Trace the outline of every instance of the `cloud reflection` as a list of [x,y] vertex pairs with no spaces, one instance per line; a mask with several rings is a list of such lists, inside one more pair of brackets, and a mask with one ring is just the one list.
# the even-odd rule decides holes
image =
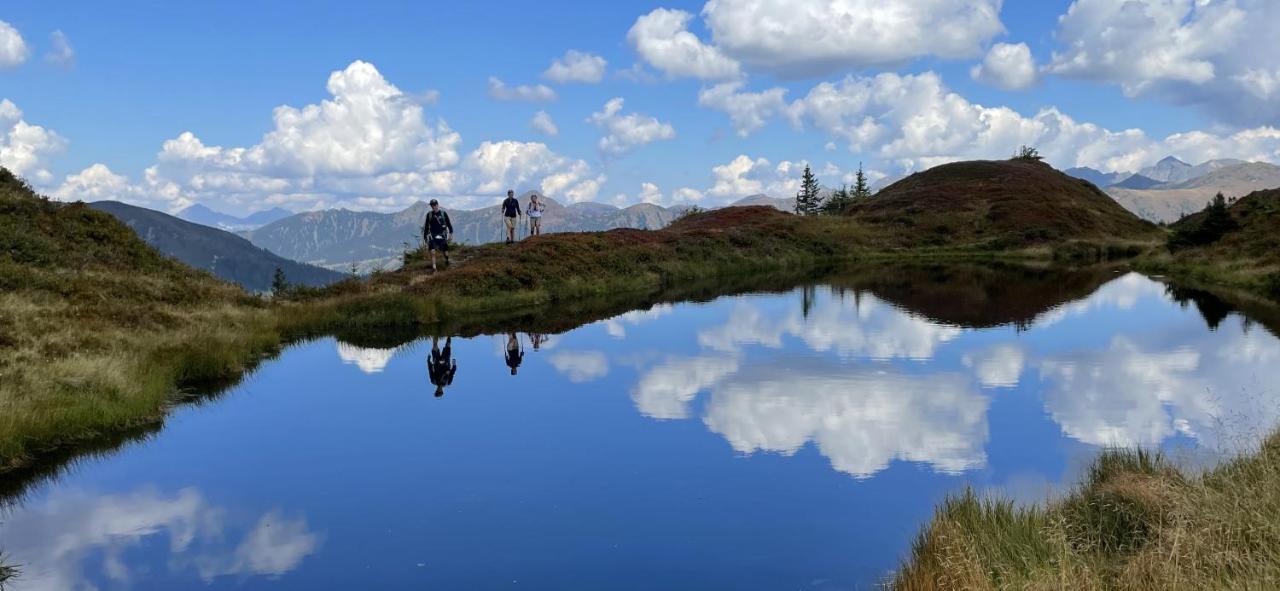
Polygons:
[[336,345],[338,355],[344,363],[356,365],[361,371],[367,374],[379,373],[384,370],[399,349],[380,349],[359,347],[338,341]]
[[593,381],[606,376],[609,371],[609,364],[606,356],[601,351],[560,351],[550,356],[548,360],[557,371],[564,375],[573,383],[583,383]]
[[[22,565],[21,588],[25,590],[54,591],[97,588],[93,581],[107,581],[126,588],[150,574],[147,567],[138,568],[136,556],[126,560],[125,553],[168,551],[161,556],[172,574],[192,570],[206,583],[225,575],[281,576],[297,568],[303,559],[317,550],[322,540],[318,534],[311,532],[304,518],[289,519],[275,511],[262,516],[251,530],[236,542],[236,524],[227,510],[211,505],[196,489],[187,488],[170,495],[148,489],[129,494],[96,496],[80,493],[60,493],[44,502],[8,517],[0,528],[11,561]],[[158,536],[167,536],[167,547],[144,541]],[[101,573],[89,572],[97,557],[101,562]]]

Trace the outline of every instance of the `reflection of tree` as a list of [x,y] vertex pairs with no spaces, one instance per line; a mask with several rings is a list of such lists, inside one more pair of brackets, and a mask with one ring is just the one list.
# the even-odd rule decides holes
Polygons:
[[1193,303],[1205,321],[1210,330],[1216,331],[1223,320],[1235,311],[1234,307],[1212,293],[1203,290],[1180,286],[1169,283],[1166,287],[1166,294],[1180,304],[1185,309],[1189,302]]
[[[295,569],[320,546],[321,537],[310,530],[305,519],[286,517],[277,511],[267,512],[250,525],[233,519],[232,513],[209,503],[196,489],[185,489],[171,495],[148,490],[121,495],[96,496],[65,493],[11,516],[0,528],[14,561],[23,565],[22,586],[33,589],[89,589],[103,587],[133,586],[148,576],[146,569],[130,570],[124,554],[134,552],[162,553],[150,563],[165,564],[175,574],[191,571],[206,584],[221,576],[281,576]],[[158,536],[168,537],[167,545],[151,541]],[[248,526],[241,536],[227,534]],[[101,573],[90,573],[94,565],[101,569]]]

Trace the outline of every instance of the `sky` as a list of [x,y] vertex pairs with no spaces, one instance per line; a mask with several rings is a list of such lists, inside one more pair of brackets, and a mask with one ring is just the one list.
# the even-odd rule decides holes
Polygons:
[[1280,2],[1266,0],[712,0],[703,2],[570,1],[438,2],[60,2],[8,0],[0,8],[0,164],[25,177],[39,190],[59,200],[117,199],[173,213],[196,202],[236,215],[278,206],[296,211],[329,208],[394,211],[433,197],[456,209],[490,205],[510,190],[537,191],[561,201],[719,205],[753,194],[793,195],[806,163],[828,187],[848,182],[860,165],[874,181],[962,159],[1009,157],[1023,144],[1034,146],[1056,167],[1088,166],[1105,171],[1136,171],[1171,154],[1192,164],[1221,157],[1280,163],[1280,52],[1261,50],[1280,30]]

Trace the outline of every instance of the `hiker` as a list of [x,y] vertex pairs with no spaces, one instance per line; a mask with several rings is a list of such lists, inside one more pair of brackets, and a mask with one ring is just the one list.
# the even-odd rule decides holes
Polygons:
[[539,200],[537,193],[530,194],[530,201],[526,211],[529,221],[529,236],[541,235],[541,219],[546,206]]
[[451,356],[451,337],[447,337],[443,351],[439,347],[438,337],[433,337],[433,347],[427,363],[430,380],[436,387],[434,396],[438,398],[443,396],[445,387],[451,385],[458,366]]
[[506,244],[512,244],[515,240],[515,232],[517,224],[517,220],[521,215],[521,210],[518,200],[515,198],[513,190],[508,190],[506,199],[502,203],[501,207],[507,233]]
[[516,332],[509,332],[508,337],[506,356],[506,362],[509,368],[512,376],[517,375],[517,371],[522,361],[524,353],[522,351]]
[[443,253],[445,265],[449,264],[448,246],[454,231],[449,215],[439,207],[438,199],[430,199],[430,210],[426,215],[423,228],[424,238],[430,253],[433,273],[437,270],[436,259],[436,251]]

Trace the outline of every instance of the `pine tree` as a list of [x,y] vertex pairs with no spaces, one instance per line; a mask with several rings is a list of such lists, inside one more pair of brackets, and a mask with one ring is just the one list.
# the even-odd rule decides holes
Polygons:
[[868,184],[866,176],[864,172],[862,163],[860,161],[859,168],[855,175],[855,182],[851,196],[853,200],[861,200],[871,197],[872,194]]
[[840,189],[833,190],[831,195],[827,200],[823,207],[824,212],[828,214],[840,214],[851,202],[851,195],[847,185],[842,185]]
[[280,267],[276,267],[273,277],[272,284],[272,294],[278,296],[283,295],[288,290],[289,286],[285,273]]
[[801,190],[796,197],[796,201],[795,212],[800,215],[816,215],[822,212],[822,203],[821,188],[811,170],[810,166],[806,165],[803,173]]

